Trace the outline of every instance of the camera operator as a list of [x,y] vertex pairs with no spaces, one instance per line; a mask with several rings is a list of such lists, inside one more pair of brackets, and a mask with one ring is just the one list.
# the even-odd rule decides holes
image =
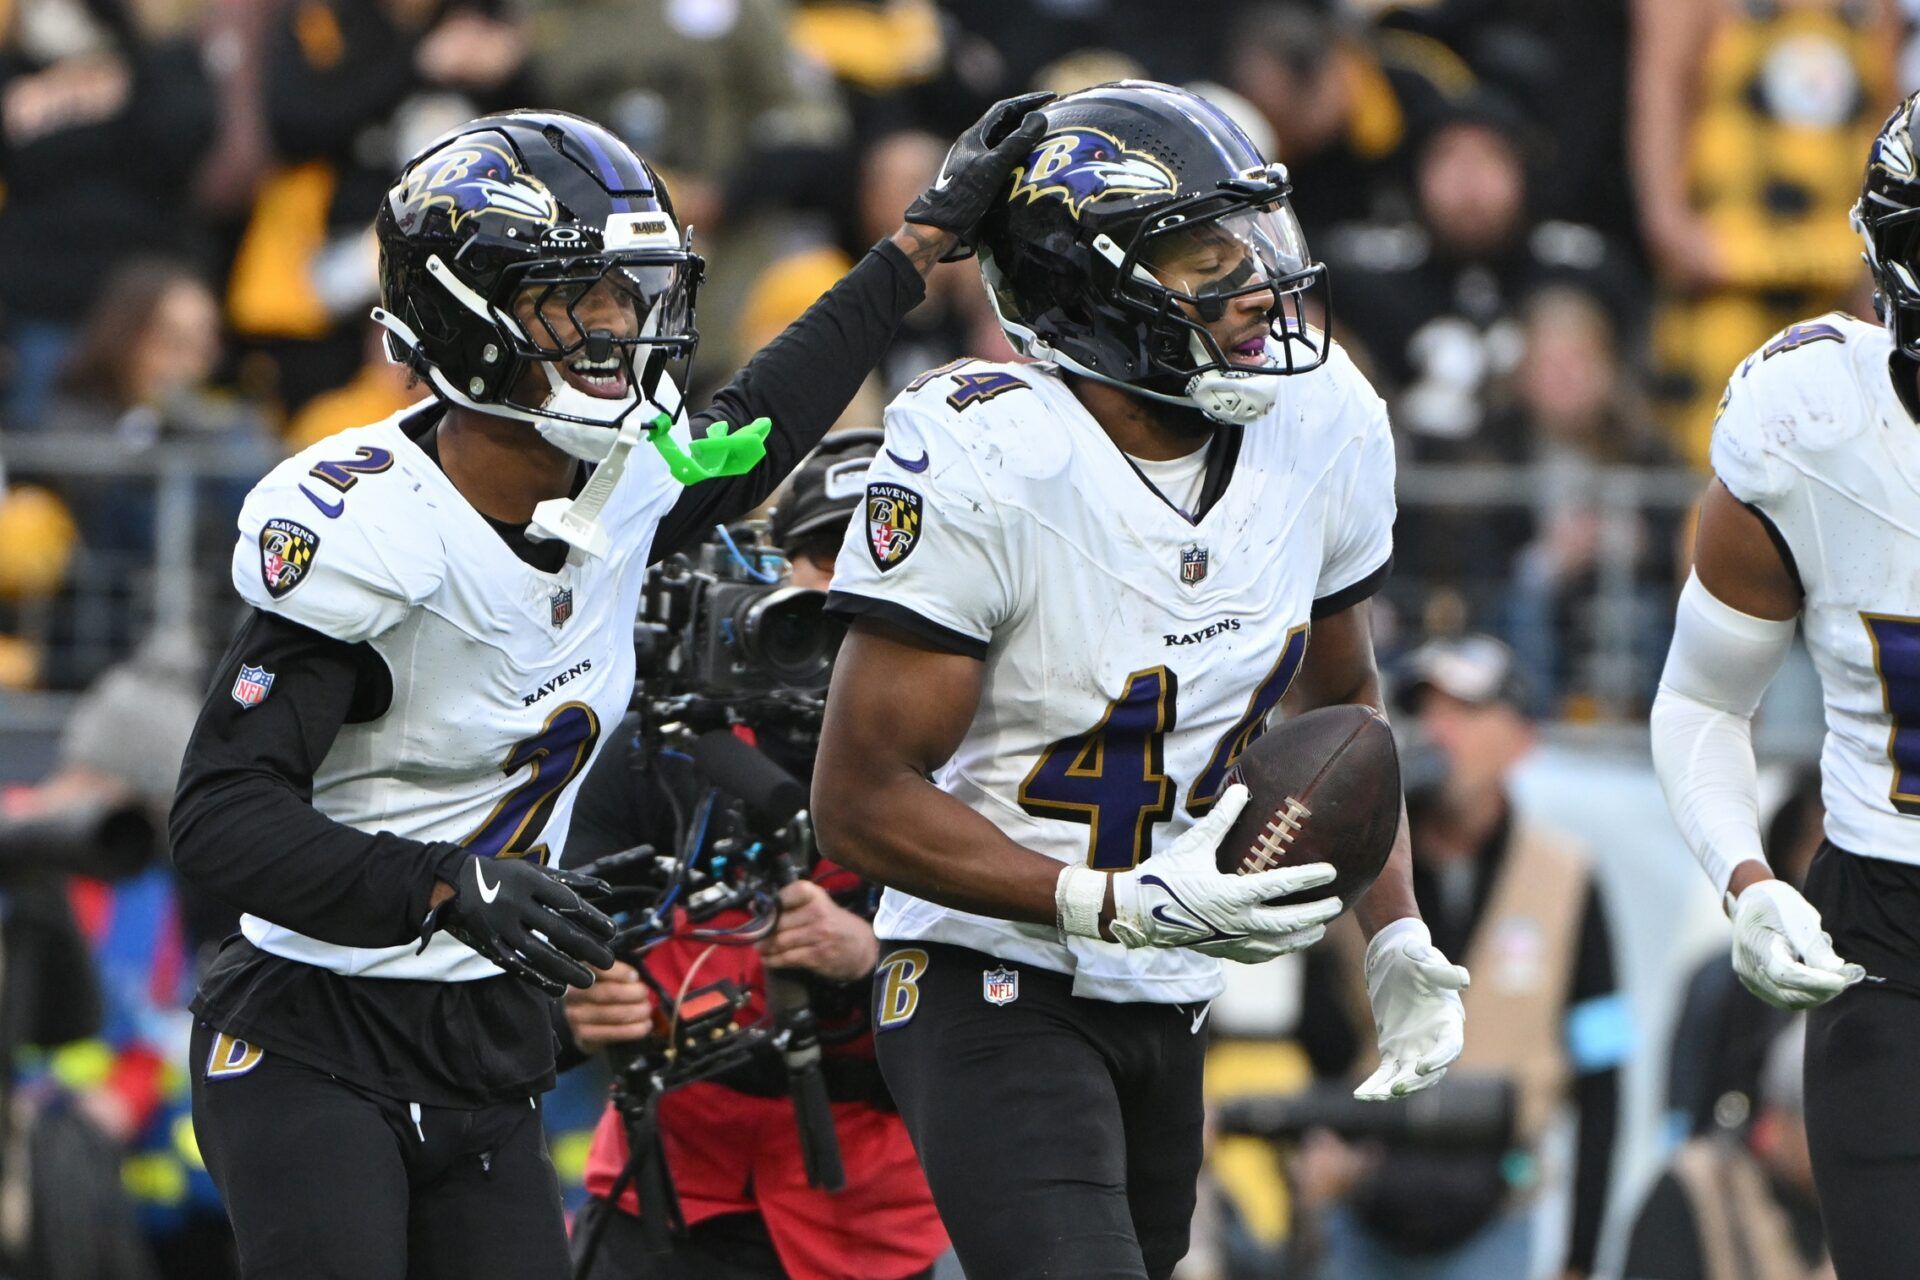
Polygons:
[[[867,885],[831,863],[821,862],[779,890],[777,924],[756,946],[715,948],[682,932],[647,954],[648,975],[668,993],[728,977],[751,995],[738,1021],[756,1020],[766,1008],[766,968],[802,971],[826,1051],[822,1066],[845,1171],[845,1187],[832,1194],[809,1185],[795,1113],[779,1053],[763,1048],[740,1069],[666,1093],[659,1106],[659,1128],[669,1176],[687,1229],[665,1257],[650,1255],[639,1216],[668,1213],[625,1189],[615,1206],[608,1196],[630,1156],[627,1127],[613,1106],[601,1119],[589,1159],[586,1184],[594,1197],[574,1228],[575,1259],[600,1235],[587,1275],[594,1280],[709,1280],[790,1276],[802,1280],[887,1280],[925,1275],[948,1244],[904,1126],[888,1100],[871,1052],[865,1002],[877,957]],[[643,843],[673,848],[676,833],[661,828],[662,815],[694,809],[701,787],[683,761],[651,754],[637,714],[629,717],[584,782],[569,838],[568,859],[589,859]],[[791,565],[790,586],[821,590],[827,585],[842,534],[864,491],[864,473],[882,438],[875,430],[832,435],[792,478],[772,518],[772,537]],[[583,1051],[601,1049],[650,1036],[661,1013],[639,973],[621,962],[564,1002],[569,1033]],[[737,732],[802,780],[811,776],[811,732],[758,722],[747,703]],[[674,803],[657,802],[659,788],[679,793]]]

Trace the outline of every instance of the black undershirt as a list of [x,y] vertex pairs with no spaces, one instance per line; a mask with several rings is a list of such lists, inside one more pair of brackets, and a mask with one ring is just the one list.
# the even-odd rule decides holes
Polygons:
[[[170,823],[175,863],[183,876],[235,908],[341,946],[397,946],[417,939],[435,881],[451,878],[469,854],[458,846],[345,827],[312,809],[312,781],[342,725],[375,721],[390,709],[392,680],[370,644],[347,644],[257,609],[246,619],[216,671],[186,756]],[[261,952],[236,935],[221,949],[192,1005],[194,1013],[220,1029],[384,1095],[432,1105],[477,1106],[538,1092],[552,1084],[554,1053],[548,997],[511,977],[457,983],[350,977]],[[692,422],[696,434],[718,419],[738,424],[763,415],[773,419],[764,461],[749,473],[687,488],[654,532],[648,563],[696,541],[714,524],[737,518],[761,504],[836,421],[887,347],[901,319],[924,295],[924,283],[904,254],[885,241],[797,321],[753,358]],[[524,562],[551,570],[564,545],[529,541],[520,527],[488,521]],[[242,663],[274,672],[270,695],[249,709],[230,696]],[[437,463],[433,431],[443,410],[434,405],[403,426]]]

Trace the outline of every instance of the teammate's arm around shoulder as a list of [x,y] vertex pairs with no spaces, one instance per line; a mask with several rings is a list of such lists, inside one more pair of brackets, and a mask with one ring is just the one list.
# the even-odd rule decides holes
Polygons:
[[[1434,946],[1412,895],[1410,838],[1403,802],[1394,845],[1377,880],[1353,906],[1356,918],[1370,939],[1364,962],[1366,983],[1376,1028],[1380,1065],[1354,1092],[1361,1101],[1382,1101],[1419,1091],[1438,1083],[1464,1048],[1464,1005],[1458,992],[1468,986],[1469,974]],[[1368,604],[1363,600],[1314,619],[1308,651],[1284,705],[1290,715],[1330,705],[1359,704],[1385,713],[1383,692],[1372,644]]]
[[1807,1008],[1824,1002],[1863,977],[1863,971],[1836,956],[1815,910],[1793,887],[1774,878],[1764,859],[1759,825],[1757,771],[1751,739],[1751,718],[1791,647],[1802,591],[1762,512],[1742,502],[1722,479],[1713,480],[1701,504],[1693,568],[1679,601],[1671,646],[1650,719],[1654,766],[1673,816],[1691,850],[1727,902],[1734,922],[1733,963],[1742,982],[1758,997],[1781,1008]]

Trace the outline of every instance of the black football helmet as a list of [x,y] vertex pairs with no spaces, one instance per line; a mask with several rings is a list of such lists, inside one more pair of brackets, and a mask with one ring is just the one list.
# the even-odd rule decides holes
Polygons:
[[[611,447],[612,428],[648,399],[676,414],[680,400],[667,366],[676,361],[683,378],[698,342],[693,309],[704,266],[676,222],[666,189],[651,168],[614,134],[589,120],[563,113],[521,110],[481,117],[439,138],[407,163],[376,214],[382,300],[373,317],[388,330],[388,350],[452,403],[533,423],[557,445],[590,457]],[[624,376],[624,395],[592,396],[563,383],[556,366],[565,360],[612,389],[614,376]],[[578,310],[591,293],[605,306],[604,281],[631,319],[621,330],[588,326],[609,313]],[[508,398],[536,361],[546,376],[550,394],[541,405],[520,405]]]
[[1893,336],[1898,351],[1920,360],[1920,173],[1915,140],[1916,112],[1920,112],[1920,92],[1902,101],[1883,125],[1870,150],[1861,195],[1852,210],[1852,224],[1866,243],[1864,256],[1876,288],[1876,311]]
[[[1284,166],[1268,163],[1225,112],[1193,93],[1156,82],[1120,80],[1062,97],[1041,108],[1049,127],[981,228],[981,269],[1003,328],[1018,350],[1080,374],[1164,402],[1195,406],[1218,422],[1244,425],[1268,411],[1277,393],[1274,376],[1312,371],[1326,361],[1330,345],[1326,330],[1307,324],[1307,296],[1316,291],[1327,324],[1331,315],[1325,268],[1311,259],[1288,199],[1291,189]],[[1258,349],[1225,351],[1205,325],[1226,315],[1234,298],[1271,293]]]

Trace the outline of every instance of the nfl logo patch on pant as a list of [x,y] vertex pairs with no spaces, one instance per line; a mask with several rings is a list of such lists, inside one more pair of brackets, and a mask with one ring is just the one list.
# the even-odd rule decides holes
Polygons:
[[983,971],[983,997],[989,1004],[1006,1005],[1018,998],[1019,976],[1017,970],[1003,966]]

